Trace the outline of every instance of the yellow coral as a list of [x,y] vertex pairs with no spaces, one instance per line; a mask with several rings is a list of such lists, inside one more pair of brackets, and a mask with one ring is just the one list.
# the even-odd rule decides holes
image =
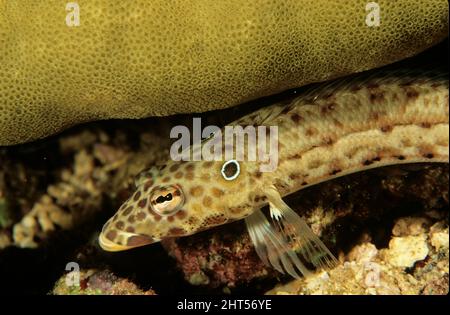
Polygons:
[[380,27],[368,27],[365,22],[367,1],[343,0],[246,0],[232,0],[222,1],[200,0],[147,1],[77,0],[80,10],[80,25],[73,27],[66,26],[66,1],[57,0],[35,1],[13,0],[0,0],[0,145],[8,145],[40,138],[80,122],[107,118],[139,118],[148,116],[203,111],[227,107],[252,99],[308,83],[375,67],[410,56],[446,37],[448,21],[448,3],[444,0],[413,1],[409,0],[380,0]]

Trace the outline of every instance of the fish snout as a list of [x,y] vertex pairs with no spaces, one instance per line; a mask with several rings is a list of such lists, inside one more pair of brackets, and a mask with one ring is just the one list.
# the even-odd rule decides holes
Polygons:
[[153,238],[149,236],[132,232],[128,232],[118,228],[110,225],[108,221],[104,226],[100,234],[98,239],[100,247],[104,250],[113,252],[127,250],[133,248],[151,244],[158,241]]

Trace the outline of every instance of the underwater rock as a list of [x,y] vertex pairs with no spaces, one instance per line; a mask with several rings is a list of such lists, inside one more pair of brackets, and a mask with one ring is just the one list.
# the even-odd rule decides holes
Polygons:
[[414,236],[410,236],[402,237],[393,237],[389,244],[389,250],[383,251],[384,258],[387,262],[393,266],[402,267],[411,267],[418,261],[425,259],[428,254],[427,239],[425,235]]
[[214,288],[226,286],[224,287],[232,288],[239,284],[248,283],[252,280],[260,278],[272,278],[279,274],[275,270],[265,265],[256,254],[251,241],[242,222],[227,225],[208,231],[198,233],[189,237],[181,238],[170,238],[162,241],[162,245],[167,251],[176,261],[186,280],[193,285],[201,285]]
[[365,242],[367,243],[360,244],[355,246],[348,254],[347,257],[349,261],[354,261],[366,263],[371,261],[378,253],[378,251],[374,244]]
[[[416,263],[412,269],[399,266],[398,260],[384,260],[387,251],[389,257],[408,254],[398,251],[396,247],[377,251],[375,245],[367,241],[357,246],[343,259],[341,264],[334,269],[327,272],[323,271],[313,274],[310,278],[295,280],[279,285],[266,293],[279,295],[294,294],[375,294],[379,295],[388,294],[448,294],[449,288],[448,280],[449,266],[449,257],[448,248],[439,251],[431,249],[426,260],[420,263]],[[415,240],[419,238],[424,241],[424,244],[419,244],[419,248],[423,245],[431,247],[430,240],[427,236],[429,227],[419,235],[410,235],[402,237],[393,237],[393,239],[402,239],[402,248],[408,250],[411,238]],[[448,240],[448,229],[444,228],[446,220],[437,222],[435,230],[445,234]],[[416,219],[430,220],[425,215]],[[403,218],[409,220],[412,218]]]
[[437,250],[444,249],[444,250],[449,248],[449,232],[448,223],[446,227],[443,222],[438,222],[431,227],[429,237],[431,241],[431,245]]
[[398,219],[396,222],[392,232],[394,236],[398,236],[417,235],[423,234],[430,226],[431,222],[428,218],[422,217],[424,218],[410,217],[406,217]]
[[145,291],[140,289],[133,283],[126,279],[115,276],[112,272],[105,270],[88,269],[86,270],[80,270],[79,279],[75,278],[73,274],[69,273],[63,275],[56,283],[51,293],[55,295],[156,295],[155,291],[151,289]]
[[[18,0],[2,0],[0,4],[0,145],[11,145],[41,138],[82,122],[112,118],[139,118],[157,115],[199,112],[228,107],[303,85],[378,67],[416,54],[444,39],[447,35],[448,19],[448,2],[444,0],[413,1],[405,0],[378,0],[380,21],[379,27],[371,23],[375,8],[366,8],[366,2],[317,0],[311,1],[287,1],[265,0],[213,2],[205,0],[187,1],[141,1],[126,2],[103,0],[79,0],[77,8],[66,8],[66,2],[50,1],[33,2]],[[78,26],[75,16],[78,9],[80,17]]]

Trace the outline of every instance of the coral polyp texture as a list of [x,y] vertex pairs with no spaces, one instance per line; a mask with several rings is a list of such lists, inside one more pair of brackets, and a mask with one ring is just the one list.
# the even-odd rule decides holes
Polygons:
[[218,1],[199,0],[193,1],[132,1],[80,0],[76,2],[79,10],[79,26],[65,23],[78,13],[63,1],[44,1],[0,0],[0,145],[11,145],[44,137],[81,122],[113,118],[136,118],[205,111],[233,106],[246,101],[310,83],[378,67],[413,55],[442,40],[447,35],[448,17],[448,1],[432,0],[419,2],[407,0],[389,1],[377,1],[380,26],[366,25],[366,16],[375,12],[366,8],[366,1],[339,1],[317,0],[312,1],[240,0]]

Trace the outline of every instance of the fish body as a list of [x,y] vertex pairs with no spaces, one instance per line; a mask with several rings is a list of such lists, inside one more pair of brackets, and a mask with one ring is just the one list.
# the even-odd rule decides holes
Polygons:
[[[305,262],[319,267],[336,265],[336,260],[332,254],[299,216],[281,198],[309,186],[344,175],[386,165],[423,162],[449,162],[448,75],[443,73],[403,73],[398,71],[393,73],[375,73],[315,86],[288,104],[277,104],[263,108],[240,119],[231,125],[277,127],[277,166],[272,172],[262,172],[261,167],[266,161],[250,161],[248,152],[244,151],[244,160],[228,159],[213,161],[167,161],[166,165],[143,172],[138,181],[136,192],[122,205],[117,213],[105,225],[100,236],[100,245],[106,250],[112,251],[123,250],[152,243],[167,237],[176,237],[190,235],[209,228],[245,218],[250,236],[261,259],[278,270],[298,277],[298,271],[306,276],[309,272]],[[219,137],[213,136],[196,147],[189,148],[190,154],[218,139],[225,141],[223,135]],[[267,204],[270,210],[270,222],[260,209]],[[252,142],[246,137],[245,146]]]

